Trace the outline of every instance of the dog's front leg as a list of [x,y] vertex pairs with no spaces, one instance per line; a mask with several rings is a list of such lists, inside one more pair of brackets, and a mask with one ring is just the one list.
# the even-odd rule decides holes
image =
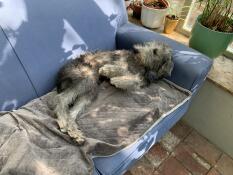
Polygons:
[[114,77],[110,79],[110,83],[116,87],[117,88],[124,90],[134,90],[139,88],[145,85],[145,81],[144,78],[138,75],[134,75],[131,74],[122,76],[116,77]]
[[128,73],[127,69],[124,68],[118,65],[106,64],[104,66],[100,67],[99,72],[99,74],[108,78],[111,78],[126,75],[124,74]]

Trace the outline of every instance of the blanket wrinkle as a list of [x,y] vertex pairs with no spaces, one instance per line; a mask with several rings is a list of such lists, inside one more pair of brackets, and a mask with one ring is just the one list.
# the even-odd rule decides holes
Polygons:
[[[0,151],[2,147],[8,143],[8,142],[11,138],[14,133],[17,132],[18,129],[14,129],[16,130],[12,130],[14,131],[7,136],[9,137],[5,139],[4,142],[2,142],[3,138],[1,138],[2,145],[1,143],[0,145]],[[1,157],[1,153],[0,155]]]
[[16,127],[20,130],[24,129],[20,126],[20,123],[17,118],[17,116],[15,116],[13,112],[9,112],[10,116],[14,119],[16,123]]
[[93,157],[104,156],[109,156],[115,154],[127,146],[129,146],[141,138],[144,134],[160,117],[188,99],[191,95],[186,91],[165,81],[161,81],[148,87],[132,92],[125,92],[117,89],[107,84],[103,84],[100,92],[97,98],[84,114],[76,121],[87,138],[83,146],[78,146],[70,137],[59,131],[50,102],[57,93],[53,91],[38,99],[33,100],[29,103],[17,110],[9,112],[0,112],[0,174],[6,175],[10,174],[15,175],[29,175],[33,174],[38,175],[76,175],[90,175],[94,172]]

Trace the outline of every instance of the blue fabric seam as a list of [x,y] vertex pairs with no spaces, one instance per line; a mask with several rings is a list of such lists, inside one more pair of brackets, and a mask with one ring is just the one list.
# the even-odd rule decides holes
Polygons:
[[[200,87],[200,86],[204,81],[204,77],[206,77],[207,73],[209,72],[205,70],[200,73],[196,75],[195,79],[192,84],[190,88],[190,91],[194,92],[198,90]],[[197,88],[193,88],[197,85],[199,86]]]
[[[113,170],[113,174],[117,174],[124,164],[124,163],[128,161],[128,159],[130,159],[132,155],[134,155],[136,151],[133,151],[120,165]],[[178,113],[180,111],[173,111],[175,112],[172,116],[172,117]],[[157,125],[155,126],[157,126],[161,123],[166,119],[167,121],[167,117],[166,117]],[[154,143],[155,145],[158,141],[158,140]],[[149,151],[148,149],[147,151]]]
[[37,97],[39,97],[39,95],[30,77],[27,71],[26,70],[26,69],[19,57],[16,51],[10,41],[2,27],[3,26],[0,26],[1,30],[2,30],[3,34],[5,37],[7,41],[10,45],[15,55],[23,69],[32,87],[35,92]]

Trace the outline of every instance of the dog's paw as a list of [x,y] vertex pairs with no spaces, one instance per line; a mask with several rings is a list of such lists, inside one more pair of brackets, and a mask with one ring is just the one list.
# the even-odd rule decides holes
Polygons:
[[78,145],[83,145],[85,141],[85,139],[81,131],[77,129],[72,129],[68,128],[67,132],[70,137],[77,142]]
[[122,76],[122,75],[126,74],[127,70],[117,65],[113,65],[107,64],[105,65],[99,69],[99,74],[106,77],[110,78],[118,76]]
[[81,137],[75,139],[75,140],[78,144],[79,145],[81,146],[82,145],[85,143],[85,139],[83,138],[79,138]]
[[123,76],[115,77],[110,79],[110,83],[116,87],[117,88],[124,90],[134,90],[140,88],[142,86],[142,82],[143,82],[141,78],[137,75],[125,75],[127,76]]
[[76,141],[78,145],[83,145],[85,141],[85,138],[81,130],[78,129],[76,123],[74,122],[69,122],[67,128],[67,132],[70,137]]
[[61,132],[66,133],[67,131],[67,123],[65,119],[63,118],[58,118],[57,121],[57,123],[61,131]]

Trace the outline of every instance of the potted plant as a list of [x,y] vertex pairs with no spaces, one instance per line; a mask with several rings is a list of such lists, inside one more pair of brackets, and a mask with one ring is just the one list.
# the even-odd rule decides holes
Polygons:
[[144,0],[143,5],[142,3],[142,8],[141,21],[144,26],[150,28],[157,28],[161,27],[164,21],[165,16],[167,15],[168,9],[170,5],[169,5],[168,1],[164,0]]
[[189,42],[189,46],[205,54],[211,58],[214,58],[220,55],[227,49],[228,45],[232,42],[233,38],[233,10],[232,8],[233,4],[232,0],[197,0],[201,3],[205,3],[205,7],[202,14],[198,17],[194,26],[191,33],[191,37]]
[[142,5],[142,1],[140,0],[133,0],[129,7],[130,8],[133,10],[133,16],[138,19],[140,19],[141,15]]
[[189,6],[185,6],[180,9],[177,5],[179,4],[172,4],[170,8],[169,9],[169,13],[170,14],[166,15],[165,20],[164,29],[164,33],[168,34],[172,33],[175,29],[179,21],[179,19],[182,19],[180,14],[184,11],[185,11],[185,9],[189,8]]
[[166,16],[165,19],[164,29],[164,33],[169,34],[173,32],[177,25],[179,20],[179,17],[177,15],[173,14],[170,14]]
[[172,33],[175,29],[180,19],[183,19],[181,14],[185,11],[187,11],[187,8],[188,10],[190,6],[185,6],[181,7],[177,6],[180,4],[174,4],[176,3],[172,4],[170,8],[169,9],[168,15],[165,18],[164,28],[163,32],[167,34],[168,34]]
[[125,0],[125,5],[127,10],[130,6],[131,2],[131,1],[132,0]]

